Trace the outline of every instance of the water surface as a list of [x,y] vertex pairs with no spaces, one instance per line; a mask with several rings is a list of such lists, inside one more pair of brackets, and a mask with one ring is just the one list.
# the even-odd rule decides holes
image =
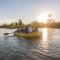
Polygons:
[[4,36],[3,34],[7,32],[13,32],[16,30],[12,29],[7,29],[4,28],[0,29],[0,60],[54,60],[54,59],[58,60],[59,59],[60,60],[60,29],[51,29],[43,28],[39,30],[42,31],[42,38],[40,39],[31,39],[17,38],[18,37],[11,35],[13,36]]

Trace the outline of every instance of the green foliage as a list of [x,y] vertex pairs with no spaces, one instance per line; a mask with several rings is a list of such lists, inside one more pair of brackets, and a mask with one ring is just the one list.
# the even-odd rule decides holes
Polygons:
[[37,29],[42,27],[43,29],[43,27],[52,28],[60,28],[60,22],[53,22],[53,19],[51,22],[50,20],[46,23],[42,23],[35,21],[34,21],[29,24],[24,24],[19,18],[19,21],[14,23],[8,24],[6,24],[6,23],[0,26],[0,28],[4,28],[13,29],[20,28],[24,29],[26,25],[27,26],[31,26],[31,27],[36,29],[37,31]]
[[32,27],[35,28],[39,28],[40,27],[40,23],[36,21],[33,21],[31,24]]
[[8,24],[6,24],[6,23],[1,26],[0,27],[4,28],[8,28],[12,29],[16,28],[20,29],[18,28],[23,28],[21,29],[25,28],[26,24],[28,26],[32,26],[34,28],[39,28],[40,27],[40,23],[36,21],[31,22],[33,23],[27,24],[22,23],[22,22],[19,18],[19,21],[14,23]]
[[17,28],[24,27],[24,25],[20,19],[19,20],[19,21],[14,23],[8,24],[6,24],[6,23],[0,26],[2,28],[6,28],[13,29]]

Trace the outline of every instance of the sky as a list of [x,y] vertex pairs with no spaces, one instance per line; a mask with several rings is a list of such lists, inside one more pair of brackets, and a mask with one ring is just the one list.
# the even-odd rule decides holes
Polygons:
[[0,0],[0,24],[7,22],[8,23],[18,21],[19,17],[23,22],[26,22],[24,23],[30,22],[36,19],[36,17],[40,14],[45,12],[49,12],[53,15],[55,20],[58,21],[59,21],[60,17],[60,0]]

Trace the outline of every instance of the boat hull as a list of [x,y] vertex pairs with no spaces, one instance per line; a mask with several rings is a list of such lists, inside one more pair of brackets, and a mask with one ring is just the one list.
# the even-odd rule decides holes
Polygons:
[[14,35],[20,38],[22,37],[25,38],[41,38],[42,34],[42,32],[36,32],[25,34],[27,33],[20,33],[16,32],[15,34],[14,32]]

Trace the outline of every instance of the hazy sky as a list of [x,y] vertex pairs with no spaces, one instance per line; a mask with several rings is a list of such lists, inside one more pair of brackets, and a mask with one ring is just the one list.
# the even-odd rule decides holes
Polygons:
[[37,16],[41,13],[45,12],[49,12],[53,14],[51,15],[53,15],[55,19],[59,20],[60,18],[60,0],[0,0],[0,22],[4,22],[7,21],[5,22],[9,21],[7,22],[12,21],[19,19],[20,17],[24,22],[28,22],[35,19],[36,17]]

